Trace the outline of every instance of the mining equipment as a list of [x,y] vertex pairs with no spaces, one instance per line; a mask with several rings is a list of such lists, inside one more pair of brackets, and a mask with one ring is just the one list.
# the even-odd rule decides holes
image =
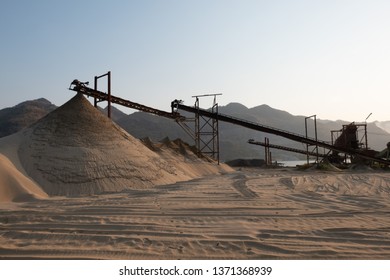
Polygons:
[[[343,125],[341,130],[335,130],[331,131],[332,144],[336,147],[341,147],[349,150],[358,151],[361,153],[370,157],[375,157],[378,152],[373,150],[368,147],[367,132],[367,123],[357,123],[353,122],[349,124]],[[336,163],[346,162],[357,163],[368,163],[367,160],[355,153],[341,155],[336,151],[332,151],[332,154],[328,156],[331,162]],[[359,138],[359,131],[361,131],[363,135]]]
[[[377,162],[386,165],[390,165],[390,161],[386,159],[377,156],[377,152],[372,150],[367,147],[367,144],[363,147],[359,145],[357,130],[358,125],[354,123],[344,126],[339,137],[334,144],[331,143],[295,133],[279,129],[227,115],[195,107],[191,107],[177,102],[172,102],[172,112],[176,113],[181,110],[204,116],[221,121],[238,125],[251,129],[283,137],[301,143],[321,147],[329,151],[327,152],[329,153],[319,154],[319,156],[333,160],[338,160],[349,156],[355,162],[359,161],[372,162]],[[297,152],[302,153],[303,151],[294,150],[291,148],[283,147],[284,150],[289,150],[293,152]],[[248,142],[251,144],[260,144],[252,139],[253,140]],[[365,125],[365,138],[367,135]]]
[[[390,165],[389,155],[390,147],[389,141],[387,149],[379,153],[368,148],[367,143],[367,133],[366,124],[360,124],[352,123],[348,125],[344,125],[340,131],[334,131],[333,134],[340,133],[332,144],[331,143],[295,133],[283,130],[224,114],[218,112],[218,105],[215,101],[211,109],[207,110],[200,108],[198,97],[194,107],[184,105],[182,100],[176,99],[171,102],[171,112],[167,112],[117,97],[111,94],[111,77],[110,72],[100,76],[95,76],[95,84],[93,89],[88,87],[89,83],[73,80],[68,89],[95,98],[95,108],[98,102],[104,101],[108,101],[108,115],[110,118],[110,107],[112,102],[126,107],[169,118],[175,121],[199,144],[197,148],[201,152],[200,144],[204,145],[208,147],[213,158],[219,162],[219,144],[214,142],[219,142],[218,131],[218,122],[221,121],[248,128],[254,130],[279,136],[304,144],[323,148],[329,152],[315,155],[335,161],[341,161],[348,157],[354,161],[377,162],[387,166]],[[97,90],[97,79],[108,76],[108,93]],[[195,114],[195,118],[191,119],[196,123],[194,130],[187,124],[190,119],[180,114],[180,110]],[[278,148],[299,153],[308,152],[286,147],[276,146],[268,143],[269,147]],[[358,128],[363,126],[365,130],[363,145],[358,139]],[[200,130],[208,124],[212,131],[204,133]],[[249,143],[252,144],[262,145],[261,142],[257,142],[252,139]],[[200,139],[203,137],[209,137],[205,139]]]
[[[95,107],[97,107],[97,103],[103,101],[110,101],[108,106],[110,109],[111,103],[120,105],[129,108],[141,111],[176,120],[183,117],[178,114],[164,111],[150,107],[137,103],[115,96],[111,95],[111,91],[108,87],[108,93],[103,92],[96,89],[96,82],[94,90],[88,86],[90,82],[81,82],[76,79],[70,83],[69,90],[75,91],[83,94],[89,97],[93,97],[95,100]],[[95,76],[95,81],[97,80]],[[110,117],[110,115],[107,116]]]

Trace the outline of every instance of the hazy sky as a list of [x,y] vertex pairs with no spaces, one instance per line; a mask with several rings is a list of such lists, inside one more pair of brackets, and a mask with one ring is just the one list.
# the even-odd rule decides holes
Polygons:
[[[370,112],[370,120],[390,120],[389,104],[390,82],[390,1],[368,0],[364,1],[354,0],[279,0],[235,0],[196,0],[156,1],[140,0],[112,1],[0,0],[0,91],[1,95],[0,108],[12,106],[23,101],[43,97],[60,106],[75,94],[66,89],[74,78],[93,81],[93,77],[111,70],[113,94],[143,104],[165,110],[170,110],[170,102],[175,99],[183,99],[187,105],[192,105],[194,101],[190,96],[209,93],[224,93],[219,98],[219,104],[224,105],[231,102],[239,102],[249,107],[265,104],[298,115],[316,115],[321,119],[363,121]],[[206,98],[201,105],[208,107],[212,102]]]

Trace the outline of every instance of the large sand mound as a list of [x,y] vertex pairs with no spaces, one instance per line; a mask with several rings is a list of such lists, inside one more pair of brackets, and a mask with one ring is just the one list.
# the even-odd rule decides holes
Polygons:
[[0,139],[0,151],[1,159],[0,172],[1,178],[0,201],[15,201],[59,195],[71,196],[88,195],[144,188],[193,179],[206,175],[223,173],[233,171],[229,166],[212,163],[198,158],[194,153],[191,147],[179,140],[171,141],[166,139],[164,143],[156,144],[149,141],[142,142],[130,135],[93,107],[80,93],[75,97],[30,127],[10,136]]
[[147,188],[157,184],[163,184],[190,179],[186,174],[179,172],[155,153],[144,146],[141,142],[130,135],[116,125],[109,119],[93,107],[81,94],[77,95],[65,104],[49,114],[31,127],[23,131],[21,143],[19,149],[19,156],[26,172],[50,195],[70,195],[93,194],[105,192],[116,192],[134,187],[141,188]]

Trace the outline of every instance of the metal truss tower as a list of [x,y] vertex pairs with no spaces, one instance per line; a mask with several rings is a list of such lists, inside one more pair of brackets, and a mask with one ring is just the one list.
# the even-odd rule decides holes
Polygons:
[[213,104],[210,110],[211,113],[218,116],[218,104],[216,100],[216,96],[223,94],[205,94],[203,95],[192,96],[195,100],[195,142],[199,155],[206,155],[216,160],[219,165],[220,160],[219,151],[219,135],[218,118],[212,118],[199,113],[200,107],[200,97],[213,97]]

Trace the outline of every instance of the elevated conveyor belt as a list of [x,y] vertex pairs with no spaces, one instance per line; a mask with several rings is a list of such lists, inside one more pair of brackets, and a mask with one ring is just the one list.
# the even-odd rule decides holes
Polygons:
[[198,114],[221,121],[238,125],[251,129],[279,136],[298,142],[311,145],[317,145],[326,149],[342,153],[359,156],[361,158],[385,164],[390,166],[390,161],[380,158],[373,157],[365,154],[361,151],[339,147],[334,146],[327,142],[323,141],[316,141],[315,139],[294,133],[253,122],[245,120],[231,116],[219,113],[214,113],[203,109],[187,106],[176,100],[171,103],[172,108],[172,112],[177,112],[177,110],[181,110],[193,113]]
[[127,100],[112,95],[108,97],[108,94],[88,87],[81,83],[77,84],[73,82],[69,89],[83,94],[92,97],[96,98],[101,101],[108,101],[109,98],[111,102],[120,105],[133,109],[161,116],[168,118],[177,120],[178,119],[185,118],[179,115],[181,114],[168,112],[160,110]]
[[[251,144],[277,149],[282,150],[289,151],[294,153],[298,153],[306,155],[308,154],[312,156],[316,156],[318,155],[314,152],[307,151],[289,147],[278,145],[271,144],[263,142],[251,140],[249,140],[248,143]],[[323,158],[327,156],[328,155],[319,153],[318,156]]]

